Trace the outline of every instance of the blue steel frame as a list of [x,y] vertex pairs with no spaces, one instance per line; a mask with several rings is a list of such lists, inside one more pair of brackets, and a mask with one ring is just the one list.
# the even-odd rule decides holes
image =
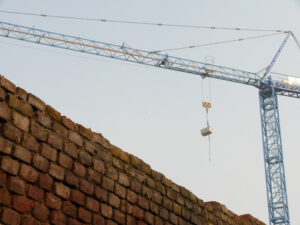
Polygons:
[[203,78],[207,77],[239,83],[253,86],[259,89],[260,108],[263,144],[268,204],[270,225],[274,224],[279,224],[286,225],[290,224],[285,177],[279,116],[278,107],[277,95],[279,95],[296,98],[300,98],[300,86],[290,84],[283,81],[282,78],[271,78],[268,74],[279,55],[290,34],[288,34],[262,78],[258,74],[240,70],[219,66],[206,64],[204,63],[136,49],[124,46],[115,45],[107,43],[61,34],[46,31],[3,22],[0,22],[0,36],[39,44],[64,49],[90,54],[112,58],[177,71],[201,76]]

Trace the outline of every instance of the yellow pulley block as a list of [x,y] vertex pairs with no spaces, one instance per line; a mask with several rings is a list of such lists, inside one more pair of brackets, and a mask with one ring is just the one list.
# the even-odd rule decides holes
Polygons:
[[203,107],[207,109],[210,108],[211,108],[211,103],[209,102],[204,102],[203,100],[202,105]]

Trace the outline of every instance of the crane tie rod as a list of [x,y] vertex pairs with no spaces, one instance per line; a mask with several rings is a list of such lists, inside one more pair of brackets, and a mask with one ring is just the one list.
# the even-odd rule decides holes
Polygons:
[[267,29],[245,28],[226,27],[208,26],[194,25],[174,24],[162,23],[146,22],[136,21],[120,20],[116,20],[101,18],[88,18],[84,17],[64,16],[59,15],[41,14],[36,13],[20,12],[12,11],[0,10],[0,13],[12,14],[30,16],[46,17],[53,18],[61,19],[78,20],[90,21],[103,22],[117,23],[128,24],[143,25],[158,26],[173,27],[190,28],[201,29],[220,30],[224,30],[245,31],[266,32],[275,32],[279,33],[286,32],[286,30],[276,29]]

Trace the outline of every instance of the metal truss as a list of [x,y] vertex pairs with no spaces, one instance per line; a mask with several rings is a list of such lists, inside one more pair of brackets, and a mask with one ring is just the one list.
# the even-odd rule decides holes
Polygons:
[[264,155],[265,172],[267,192],[269,216],[269,224],[276,224],[289,225],[290,223],[287,194],[285,175],[283,158],[281,134],[279,117],[278,102],[277,96],[273,87],[263,87],[259,92],[259,96],[261,120],[262,135]]

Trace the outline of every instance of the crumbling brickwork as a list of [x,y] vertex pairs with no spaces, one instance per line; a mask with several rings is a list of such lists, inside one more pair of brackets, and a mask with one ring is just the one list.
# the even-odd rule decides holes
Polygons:
[[53,224],[60,225],[66,224],[71,225],[87,224],[100,225],[114,225],[118,224],[139,225],[238,225],[262,225],[263,223],[249,215],[238,216],[219,203],[213,202],[205,203],[183,187],[177,185],[160,173],[152,170],[150,166],[138,158],[125,152],[109,143],[103,136],[75,123],[64,116],[35,96],[17,87],[1,75],[0,80],[0,120],[1,124],[0,137],[0,224],[19,225]]

